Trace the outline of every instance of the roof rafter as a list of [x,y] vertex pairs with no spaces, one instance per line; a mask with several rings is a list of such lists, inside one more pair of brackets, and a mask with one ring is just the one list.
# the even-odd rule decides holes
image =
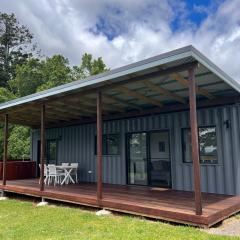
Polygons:
[[164,106],[163,105],[162,103],[154,99],[148,97],[142,94],[135,91],[131,90],[128,88],[124,86],[119,86],[116,88],[124,94],[132,97],[147,103],[159,106],[160,107]]
[[[48,106],[46,106],[46,113],[45,115],[46,119],[51,120],[53,120],[55,122],[61,120],[65,121],[69,121],[71,120],[65,112],[58,111]],[[33,110],[29,110],[25,112],[29,115],[27,116],[32,116],[38,119],[39,119],[39,124],[40,122],[40,117],[41,117],[40,113]],[[73,119],[79,119],[79,117],[75,117],[74,115]]]
[[[102,107],[104,112],[108,111],[113,112],[125,112],[125,109],[121,107],[116,108],[116,106],[109,103],[103,102],[103,106]],[[83,104],[85,104],[85,107],[89,108],[90,107],[94,107],[94,108],[96,112],[96,101],[95,99],[84,96],[85,97],[80,97],[82,98],[78,100]]]
[[67,101],[63,102],[57,101],[59,102],[56,102],[52,105],[49,106],[55,107],[58,109],[55,110],[60,110],[57,107],[61,107],[61,110],[59,111],[65,111],[67,113],[71,112],[71,113],[79,115],[91,115],[91,116],[96,114],[96,110],[95,109],[87,108],[89,109],[83,108],[84,106],[79,104],[78,106],[74,105],[70,102]]
[[135,109],[142,110],[142,108],[134,104],[127,102],[122,101],[115,97],[109,95],[103,94],[102,97],[103,97],[103,101],[106,100],[109,102],[110,102],[123,105],[124,106],[129,107]]
[[174,93],[173,93],[167,89],[164,88],[160,86],[155,84],[150,81],[145,80],[144,82],[143,80],[143,82],[145,86],[153,91],[157,92],[173,99],[179,102],[184,103],[186,102],[185,99]]
[[[169,75],[171,76],[170,77],[177,81],[182,85],[188,87],[189,87],[189,83],[188,80],[187,80],[178,73],[173,73]],[[214,97],[214,95],[213,95],[207,90],[203,88],[196,86],[196,91],[197,93],[202,95],[208,98],[209,99],[213,99]]]
[[[184,71],[190,68],[190,67],[197,66],[197,61],[195,61],[172,67],[160,70],[156,72],[146,74],[143,76],[137,76],[130,79],[126,79],[119,82],[106,81],[104,85],[98,88],[102,90],[102,91],[106,91],[113,88],[127,84],[136,82],[140,81],[157,77],[160,77],[168,75],[174,72],[179,72]],[[66,94],[65,96],[52,96],[47,99],[39,99],[40,103],[46,102],[50,102],[55,101],[59,99],[63,100],[68,99],[70,95],[78,97],[81,96],[81,98],[86,96],[89,94],[96,93],[97,89],[88,89],[83,92],[78,92]],[[5,110],[0,110],[0,112],[1,112]]]

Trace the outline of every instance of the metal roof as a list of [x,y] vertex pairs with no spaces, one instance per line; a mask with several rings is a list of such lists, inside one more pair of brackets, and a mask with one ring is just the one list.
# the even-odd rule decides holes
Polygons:
[[[151,83],[162,87],[180,97],[186,98],[188,93],[187,88],[179,85],[179,82],[161,76],[159,77],[152,77],[150,75],[165,69],[172,68],[197,61],[199,64],[196,74],[196,81],[198,86],[211,93],[219,95],[225,95],[229,92],[240,93],[240,84],[229,76],[191,45],[179,49],[162,54],[122,67],[98,75],[92,76],[86,79],[76,81],[20,98],[0,104],[0,114],[16,112],[23,116],[23,120],[18,121],[17,118],[10,115],[10,120],[15,123],[23,123],[25,118],[37,104],[44,102],[57,101],[69,96],[69,101],[72,96],[78,94],[79,98],[89,93],[87,97],[90,97],[90,102],[95,99],[94,89],[105,88],[106,97],[113,98],[122,101],[122,105],[129,105],[127,110],[131,110],[133,105],[140,108],[147,108],[151,106],[145,102],[138,99],[137,102],[132,94],[121,94],[124,89],[112,88],[106,88],[107,85],[124,83],[127,88],[140,94],[165,104],[171,103],[173,99],[167,97],[167,94],[160,95],[151,89],[147,90],[145,85],[140,81],[131,82],[131,78],[141,78],[145,76],[150,76]],[[89,109],[89,102],[87,101],[82,105],[86,104],[86,108],[81,108],[87,113]],[[187,80],[186,71],[182,71],[180,77]],[[30,125],[31,121],[26,121],[26,125]],[[72,108],[69,104],[65,108]],[[27,109],[21,110],[25,105]],[[56,119],[58,114],[55,110]],[[64,101],[61,108],[64,108]],[[119,106],[115,101],[116,107]],[[79,105],[76,101],[76,107]],[[38,111],[35,112],[37,116]]]

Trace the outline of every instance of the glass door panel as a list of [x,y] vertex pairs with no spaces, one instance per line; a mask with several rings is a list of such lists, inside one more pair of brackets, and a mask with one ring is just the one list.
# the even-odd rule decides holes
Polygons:
[[169,132],[167,131],[160,131],[158,132],[151,132],[150,135],[150,177],[151,185],[155,186],[164,187],[171,187],[171,162],[170,155],[169,136]]
[[148,183],[147,170],[147,134],[145,133],[134,133],[129,135],[128,139],[129,163],[129,182],[130,184],[141,185],[147,185]]
[[46,160],[47,164],[52,164],[57,165],[57,140],[47,140],[46,145]]

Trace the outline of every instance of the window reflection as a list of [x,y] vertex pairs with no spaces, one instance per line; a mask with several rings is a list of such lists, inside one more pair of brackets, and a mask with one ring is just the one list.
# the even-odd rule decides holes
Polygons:
[[[218,162],[217,157],[217,146],[216,131],[216,127],[199,127],[199,132],[198,130],[199,138],[199,142],[200,162],[202,163],[215,164]],[[192,162],[192,158],[191,133],[190,129],[184,129],[182,130],[183,148],[183,161],[186,163],[190,163]]]
[[130,169],[129,176],[130,184],[148,185],[147,184],[147,154],[146,133],[137,133],[135,134],[131,134],[129,138],[129,151]]
[[47,160],[48,164],[57,164],[57,141],[55,140],[47,140]]
[[[118,155],[120,152],[120,135],[118,134],[104,134],[102,137],[103,143],[102,141],[102,145],[103,155]],[[97,138],[95,135],[95,156],[97,153]]]

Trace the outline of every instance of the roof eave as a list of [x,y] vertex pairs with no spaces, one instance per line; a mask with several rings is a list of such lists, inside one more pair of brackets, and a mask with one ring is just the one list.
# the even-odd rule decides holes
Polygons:
[[120,77],[131,74],[161,65],[168,63],[172,61],[176,61],[191,56],[192,52],[191,51],[191,46],[188,46],[166,53],[135,63],[122,67],[109,71],[109,72],[93,76],[90,77],[84,80],[80,80],[66,84],[44,91],[24,97],[20,98],[0,104],[0,110],[2,110],[15,106],[39,100],[59,94],[64,93],[68,93],[75,90],[93,85],[102,83],[109,80],[113,80]]
[[175,61],[183,59],[188,57],[192,57],[219,77],[233,88],[239,92],[240,92],[240,84],[229,76],[202,54],[195,48],[190,45],[185,47],[153,57],[145,60],[112,70],[108,72],[90,77],[84,80],[80,80],[66,84],[44,91],[20,98],[1,104],[0,105],[0,111],[11,107],[45,99],[59,94],[69,93],[82,88],[95,87],[100,85],[107,81],[112,80],[128,75],[142,71]]

